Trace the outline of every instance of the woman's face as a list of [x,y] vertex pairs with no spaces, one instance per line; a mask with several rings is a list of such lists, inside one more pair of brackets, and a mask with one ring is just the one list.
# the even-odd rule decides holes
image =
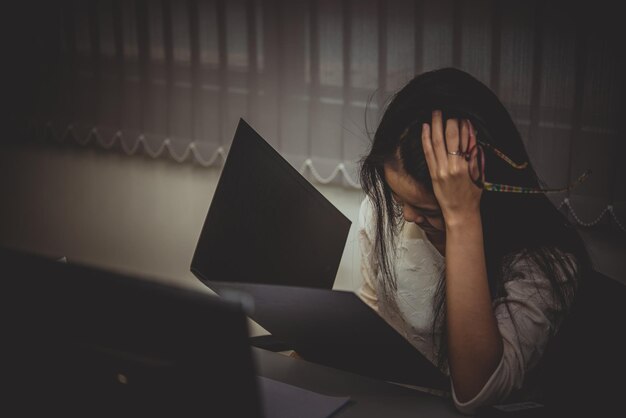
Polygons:
[[445,236],[445,225],[442,213],[438,203],[433,193],[409,176],[403,168],[400,162],[396,161],[395,163],[385,164],[384,169],[385,180],[391,191],[393,197],[396,203],[401,206],[404,219],[419,226],[427,235],[432,242],[434,240],[440,242]]

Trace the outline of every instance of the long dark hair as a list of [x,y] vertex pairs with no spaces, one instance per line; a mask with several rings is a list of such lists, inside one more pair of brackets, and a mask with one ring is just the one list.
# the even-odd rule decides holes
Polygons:
[[[387,298],[397,289],[393,263],[394,243],[404,221],[393,200],[385,180],[383,167],[400,157],[403,168],[412,178],[432,191],[432,184],[421,143],[421,123],[430,123],[432,110],[442,110],[444,118],[469,118],[476,129],[478,139],[492,145],[517,162],[529,161],[521,136],[506,108],[489,88],[466,72],[451,67],[419,74],[397,93],[389,103],[375,133],[370,151],[361,161],[360,176],[362,188],[373,204],[375,223],[374,249],[379,267],[383,296]],[[522,256],[535,263],[542,274],[550,280],[554,302],[558,309],[567,311],[571,306],[580,281],[591,270],[591,263],[583,241],[565,216],[559,212],[544,194],[533,195],[510,193],[483,192],[480,204],[488,278],[492,299],[505,294],[504,280],[515,256]],[[485,151],[485,173],[488,181],[536,188],[544,185],[530,164],[523,170],[515,170],[497,157]],[[448,359],[445,335],[445,270],[435,293],[433,332],[442,331],[442,337],[436,352],[440,367]],[[570,253],[575,258],[563,257],[563,253]]]

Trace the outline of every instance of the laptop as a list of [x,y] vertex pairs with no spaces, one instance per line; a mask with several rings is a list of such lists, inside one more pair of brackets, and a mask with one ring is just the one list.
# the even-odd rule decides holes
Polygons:
[[242,118],[239,123],[197,244],[191,265],[191,271],[205,283],[209,280],[283,285],[332,289],[350,227],[351,221],[336,208],[253,129]]
[[0,248],[2,327],[3,408],[26,416],[44,413],[48,416],[144,416],[169,414],[175,416],[262,417],[258,383],[249,344],[246,317],[238,303],[225,301],[214,296],[168,286],[138,278],[85,266],[69,264],[22,252]]
[[446,377],[401,335],[353,293],[331,290],[350,226],[350,222],[245,122],[241,119],[194,253],[191,268],[192,273],[218,294],[247,301],[249,316],[272,334],[268,342],[252,343],[263,348],[281,347],[275,350],[293,349],[306,359],[329,366],[393,382],[445,390],[449,384]]

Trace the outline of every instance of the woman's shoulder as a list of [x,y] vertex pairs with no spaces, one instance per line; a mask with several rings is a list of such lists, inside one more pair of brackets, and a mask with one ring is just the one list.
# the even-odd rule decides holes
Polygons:
[[373,204],[370,197],[366,195],[362,200],[360,205],[359,212],[359,216],[358,218],[359,222],[359,226],[370,222],[373,216]]
[[375,228],[375,213],[374,204],[368,196],[365,196],[360,205],[359,213],[358,218],[358,226],[360,231],[367,234],[372,239]]
[[554,269],[560,276],[569,276],[577,273],[578,267],[578,261],[575,255],[557,246],[545,246],[536,248],[524,248],[512,251],[505,255],[502,262],[503,274],[505,278],[513,279],[521,274],[526,273],[535,276],[545,270],[550,270]]
[[568,306],[573,302],[580,281],[579,272],[579,265],[574,255],[558,247],[544,247],[536,249],[525,249],[513,252],[508,254],[502,264],[502,286],[498,292],[500,297],[513,295],[514,297],[532,299],[538,296],[544,301],[551,301],[549,305],[559,311]]

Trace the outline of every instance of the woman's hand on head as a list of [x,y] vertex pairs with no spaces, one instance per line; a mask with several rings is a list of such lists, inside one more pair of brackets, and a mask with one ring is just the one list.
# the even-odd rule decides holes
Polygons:
[[[441,111],[435,110],[432,114],[432,125],[422,124],[422,143],[432,182],[435,196],[441,208],[446,226],[461,224],[466,220],[480,215],[480,200],[483,190],[475,184],[470,176],[470,162],[473,170],[477,170],[477,165],[475,161],[468,161],[464,154],[476,144],[475,132],[469,120],[448,119],[444,124]],[[457,151],[457,155],[450,154]]]

